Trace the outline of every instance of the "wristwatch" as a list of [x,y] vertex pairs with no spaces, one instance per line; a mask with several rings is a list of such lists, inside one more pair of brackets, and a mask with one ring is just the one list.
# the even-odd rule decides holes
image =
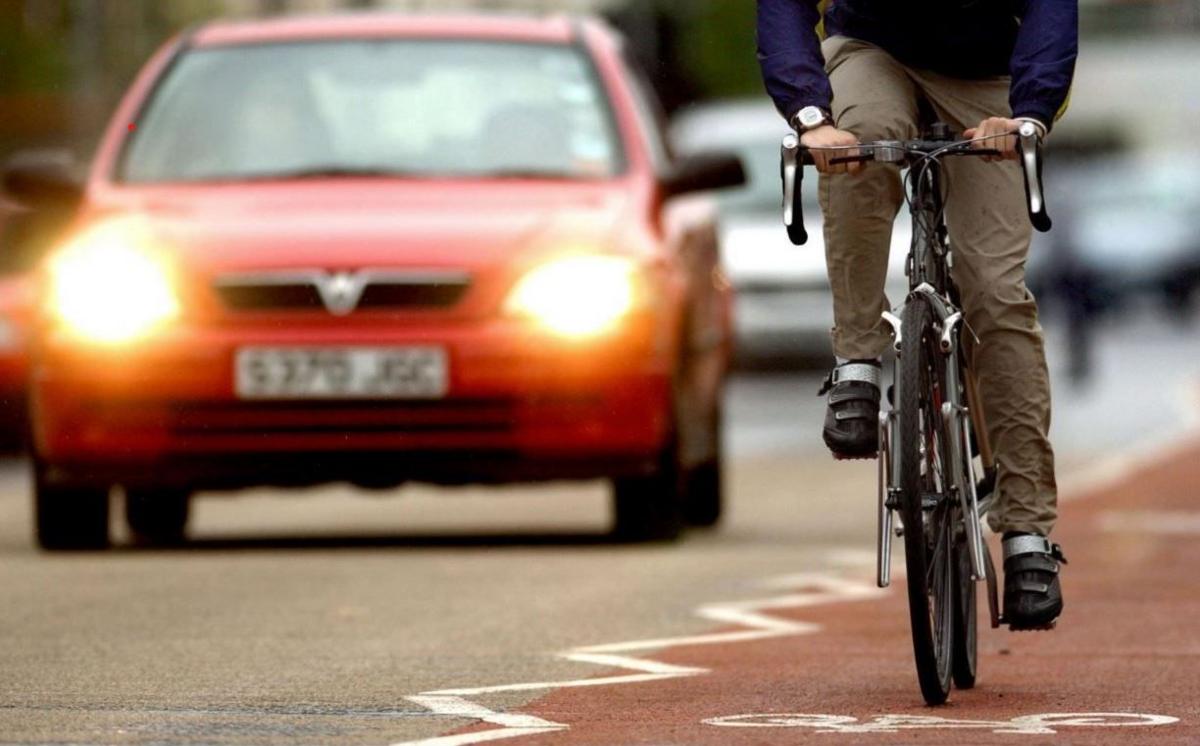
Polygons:
[[792,118],[792,123],[798,132],[802,134],[806,132],[821,126],[832,123],[832,119],[829,113],[821,107],[813,106],[807,106],[800,109]]

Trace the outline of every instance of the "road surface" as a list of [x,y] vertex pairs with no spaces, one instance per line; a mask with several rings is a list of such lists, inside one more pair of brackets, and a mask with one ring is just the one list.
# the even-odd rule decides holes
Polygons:
[[177,550],[144,550],[121,542],[107,554],[41,554],[32,547],[26,465],[17,459],[0,466],[0,744],[393,744],[432,739],[444,745],[510,737],[513,743],[706,743],[995,741],[1177,743],[1197,742],[1200,592],[1192,574],[1200,559],[1200,443],[1189,435],[1197,416],[1200,345],[1193,328],[1162,327],[1144,320],[1110,330],[1098,352],[1099,376],[1080,391],[1057,384],[1055,435],[1066,501],[1059,536],[1072,563],[1063,574],[1068,608],[1059,631],[1037,634],[983,633],[980,686],[939,709],[922,707],[912,668],[901,585],[882,593],[871,584],[874,465],[833,463],[819,446],[818,375],[790,373],[738,377],[730,389],[730,513],[725,526],[666,547],[607,543],[608,502],[602,485],[440,490],[417,486],[378,496],[337,486],[296,493],[265,491],[197,500],[192,544]]

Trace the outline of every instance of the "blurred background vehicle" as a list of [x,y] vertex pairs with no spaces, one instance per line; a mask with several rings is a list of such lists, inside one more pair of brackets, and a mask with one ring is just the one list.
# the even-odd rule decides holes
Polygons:
[[[673,539],[685,522],[712,526],[721,513],[721,403],[730,333],[728,287],[719,271],[711,201],[678,197],[743,183],[737,157],[712,152],[674,159],[662,137],[656,103],[616,31],[589,21],[386,15],[348,15],[205,25],[169,44],[149,62],[117,110],[96,155],[69,233],[46,259],[32,386],[36,537],[48,549],[105,546],[110,488],[123,487],[128,527],[144,542],[172,542],[184,536],[192,492],[263,485],[300,486],[339,480],[378,489],[413,480],[453,483],[606,478],[613,483],[616,534],[629,539]],[[37,208],[71,189],[61,163],[33,160],[7,173],[13,197]]]
[[[672,122],[672,139],[681,155],[717,149],[737,152],[747,168],[747,186],[720,195],[720,247],[722,263],[735,289],[736,350],[738,362],[750,366],[797,363],[824,366],[831,362],[830,331],[833,325],[832,299],[827,272],[821,214],[817,198],[817,172],[808,168],[803,186],[806,222],[809,228],[809,242],[800,248],[791,244],[780,228],[780,142],[789,129],[767,99],[761,98],[699,104],[682,110]],[[903,269],[911,237],[910,216],[902,209],[893,232],[887,290],[893,305],[902,303],[907,287]]]
[[1186,321],[1194,308],[1200,283],[1200,160],[1187,156],[1167,159],[1126,157],[1100,161],[1057,177],[1070,187],[1056,190],[1060,220],[1056,233],[1047,237],[1047,251],[1041,252],[1030,268],[1031,282],[1052,292],[1064,264],[1085,268],[1089,276],[1091,304],[1096,311],[1112,311],[1140,301],[1148,302],[1176,321]]
[[1157,315],[1172,324],[1186,326],[1193,323],[1200,291],[1200,162],[1193,154],[1167,159],[1156,156],[1070,159],[1056,166],[1049,178],[1048,197],[1055,210],[1055,228],[1050,234],[1036,234],[1027,267],[1028,285],[1041,304],[1044,316],[1060,320],[1066,328],[1068,370],[1073,383],[1084,383],[1092,373],[1091,350],[1096,327],[1147,314]]
[[[27,440],[28,414],[27,397],[31,333],[36,309],[34,272],[38,262],[77,206],[74,200],[60,202],[57,195],[46,195],[40,209],[34,210],[4,198],[4,193],[21,189],[25,171],[21,156],[7,158],[1,166],[7,178],[0,192],[0,452],[18,452],[24,448]],[[32,151],[35,160],[58,159],[66,170],[75,166],[65,151]]]

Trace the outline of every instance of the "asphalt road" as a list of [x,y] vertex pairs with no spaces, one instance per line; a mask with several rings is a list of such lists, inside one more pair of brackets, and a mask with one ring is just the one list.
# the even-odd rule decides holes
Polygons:
[[[514,725],[553,742],[720,743],[732,729],[700,724],[707,718],[771,712],[814,712],[869,719],[871,713],[903,712],[956,717],[918,707],[898,592],[880,597],[867,582],[872,561],[874,464],[835,464],[820,448],[816,374],[781,373],[738,377],[730,389],[730,514],[721,530],[693,533],[674,547],[611,545],[603,538],[609,519],[606,491],[599,485],[555,485],[497,490],[408,488],[381,496],[337,486],[298,493],[267,491],[197,499],[191,544],[180,550],[152,551],[122,545],[105,554],[45,555],[32,548],[26,469],[17,459],[0,465],[0,743],[191,744],[388,744]],[[1193,426],[1200,346],[1195,330],[1141,320],[1108,330],[1099,348],[1097,378],[1080,390],[1057,383],[1055,432],[1065,494],[1083,496],[1124,475],[1115,456],[1152,454]],[[1041,699],[1021,708],[1020,669],[1005,668],[1001,638],[988,637],[986,661],[1011,704],[1004,717],[1054,712],[1154,713],[1185,718],[1197,714],[1157,710],[1173,704],[1118,684],[1093,686],[1079,702]],[[753,647],[744,624],[761,609],[725,602],[764,596],[821,608],[841,633],[824,635],[798,617],[779,627],[773,647]],[[632,673],[614,658],[670,645],[659,638],[740,631],[747,640],[745,651],[721,637],[709,657],[649,664]],[[1148,532],[1139,546],[1166,547],[1197,521],[1191,487],[1181,484],[1168,505],[1149,502],[1140,520],[1183,532]],[[884,676],[884,689],[841,685],[840,695],[823,698],[822,673],[844,659],[854,674]],[[1156,623],[1194,664],[1200,643],[1190,624],[1195,605]],[[696,685],[674,698],[670,717],[639,711],[631,702],[650,701],[685,678]],[[1069,534],[1097,557],[1120,531]],[[723,678],[703,672],[751,660],[765,675]],[[1095,593],[1132,594],[1137,584],[1114,584],[1082,571]],[[790,738],[803,729],[741,731],[742,736],[765,744]],[[866,648],[837,619],[867,619],[888,631],[863,631]],[[806,692],[800,711],[777,699],[781,679]],[[1152,729],[1183,742],[1197,734],[1174,723]],[[1039,646],[1069,645],[1069,626],[1037,642]],[[641,676],[643,683],[601,685],[611,676]],[[1136,494],[1106,512],[1134,510]],[[829,656],[821,665],[795,665],[819,653]],[[472,742],[479,736],[448,736],[443,744]],[[739,696],[714,708],[716,691]],[[1131,742],[1140,742],[1151,729],[1130,729]],[[588,681],[592,686],[553,687],[551,683]],[[1107,613],[1138,614],[1136,603]],[[970,696],[988,702],[987,685]],[[499,691],[432,694],[492,687]],[[652,640],[634,648],[610,643]]]

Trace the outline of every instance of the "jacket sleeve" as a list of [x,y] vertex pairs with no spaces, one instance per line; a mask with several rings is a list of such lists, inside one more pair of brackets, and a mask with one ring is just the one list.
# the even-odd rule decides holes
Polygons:
[[1078,0],[1024,0],[1021,15],[1021,23],[1010,68],[1011,76],[1010,104],[1014,117],[1032,117],[1050,127],[1065,109],[1073,77],[1078,48]]
[[829,110],[832,98],[832,91],[824,67],[819,38],[816,28],[821,19],[818,0],[757,0],[757,34],[758,58],[767,91],[783,116],[790,117],[805,106],[816,106]]

